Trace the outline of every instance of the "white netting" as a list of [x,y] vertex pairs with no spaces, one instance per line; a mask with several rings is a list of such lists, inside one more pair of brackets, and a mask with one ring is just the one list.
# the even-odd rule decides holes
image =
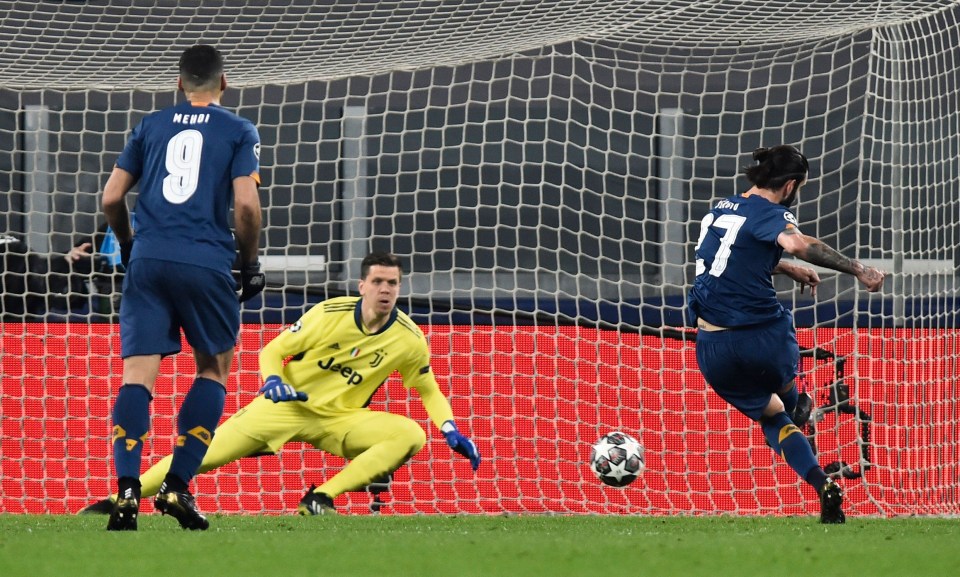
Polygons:
[[[742,190],[737,174],[753,148],[783,142],[797,144],[811,160],[812,176],[796,209],[802,228],[852,257],[874,261],[895,273],[881,295],[868,297],[849,278],[825,273],[816,302],[779,280],[782,297],[795,311],[805,356],[803,384],[817,406],[808,426],[824,464],[847,462],[851,514],[958,512],[956,248],[960,243],[960,73],[953,49],[958,43],[958,2],[799,1],[313,2],[0,2],[0,227],[18,241],[4,244],[0,511],[73,511],[110,489],[109,407],[121,373],[110,299],[63,294],[68,279],[79,292],[104,280],[91,273],[69,276],[60,263],[67,249],[102,223],[97,196],[132,126],[146,113],[175,102],[175,62],[184,47],[203,41],[224,49],[231,85],[223,103],[256,122],[262,137],[263,258],[271,285],[263,298],[245,306],[238,375],[230,384],[229,414],[256,395],[258,349],[314,301],[355,288],[359,259],[371,248],[395,251],[408,263],[401,306],[426,328],[435,351],[434,365],[465,429],[476,439],[487,461],[476,477],[448,452],[415,399],[391,380],[373,406],[415,416],[430,432],[430,444],[396,475],[385,512],[462,512],[805,513],[817,510],[816,498],[767,449],[759,432],[707,391],[686,338],[681,315],[698,224],[713,199]],[[306,485],[328,478],[342,464],[307,447],[291,446],[281,456],[245,461],[197,479],[200,507],[209,511],[278,513],[292,510]],[[634,433],[646,446],[647,473],[627,489],[602,488],[585,465],[592,442],[612,428]],[[184,356],[166,367],[154,403],[153,457],[170,451],[172,412],[192,378],[193,365]],[[354,492],[339,504],[364,512],[369,498]]]
[[239,85],[283,84],[460,64],[513,54],[580,39],[645,46],[740,46],[746,44],[791,44],[848,35],[864,29],[922,18],[956,4],[954,0],[848,1],[774,0],[762,3],[746,0],[567,0],[556,2],[537,0],[493,1],[387,1],[371,0],[323,2],[308,0],[245,2],[135,2],[0,2],[3,50],[0,60],[0,85],[22,88],[113,88],[166,89],[172,77],[170,65],[184,48],[198,42],[215,43],[231,53],[231,79]]

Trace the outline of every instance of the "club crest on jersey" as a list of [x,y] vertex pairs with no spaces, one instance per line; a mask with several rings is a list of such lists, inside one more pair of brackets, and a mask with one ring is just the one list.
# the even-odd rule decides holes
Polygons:
[[388,354],[382,349],[378,349],[374,354],[374,359],[370,362],[370,366],[375,368],[379,366],[383,361]]

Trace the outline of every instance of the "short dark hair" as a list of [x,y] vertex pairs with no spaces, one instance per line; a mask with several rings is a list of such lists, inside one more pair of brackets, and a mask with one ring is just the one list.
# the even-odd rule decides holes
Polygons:
[[402,276],[403,268],[400,259],[394,254],[387,252],[372,252],[365,257],[362,261],[360,275],[361,280],[367,277],[372,266],[376,266],[395,267],[399,269]]
[[743,168],[744,175],[751,183],[762,189],[777,190],[791,180],[797,180],[803,183],[807,178],[809,170],[809,163],[805,156],[796,148],[790,145],[779,145],[769,148],[758,148],[753,153],[753,158],[757,164]]
[[224,62],[221,53],[213,46],[200,44],[190,47],[183,52],[179,61],[179,71],[182,82],[189,89],[217,88],[224,69]]

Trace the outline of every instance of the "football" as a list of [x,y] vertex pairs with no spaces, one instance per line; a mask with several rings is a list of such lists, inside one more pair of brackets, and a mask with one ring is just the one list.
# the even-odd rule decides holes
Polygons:
[[616,487],[623,487],[634,482],[645,467],[643,447],[636,439],[626,433],[615,431],[604,435],[592,446],[590,458],[590,467],[602,482],[608,485]]

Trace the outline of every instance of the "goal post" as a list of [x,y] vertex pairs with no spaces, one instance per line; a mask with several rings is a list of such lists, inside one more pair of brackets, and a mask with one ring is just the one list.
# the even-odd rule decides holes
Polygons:
[[[778,295],[795,313],[800,344],[811,353],[802,362],[801,386],[815,401],[809,432],[822,464],[846,464],[850,515],[960,514],[957,266],[960,241],[960,71],[953,48],[960,42],[960,2],[952,0],[711,0],[537,0],[460,2],[263,0],[242,3],[0,2],[0,230],[26,245],[25,253],[0,243],[5,284],[18,258],[32,271],[18,294],[5,291],[0,354],[0,512],[74,512],[112,489],[109,413],[122,371],[114,302],[65,295],[66,273],[51,264],[102,223],[98,196],[130,130],[142,116],[176,102],[176,61],[182,49],[200,41],[214,43],[225,53],[229,85],[222,104],[256,123],[262,138],[263,261],[269,285],[262,298],[247,303],[225,414],[238,410],[258,393],[258,349],[313,304],[328,296],[355,292],[360,260],[371,249],[397,252],[407,267],[400,304],[425,329],[434,352],[433,366],[462,429],[476,441],[485,460],[477,473],[450,451],[417,400],[392,377],[372,401],[371,407],[413,416],[428,432],[427,446],[395,474],[382,501],[360,491],[337,500],[344,511],[396,513],[811,514],[818,508],[815,496],[765,445],[761,432],[710,392],[699,373],[683,311],[698,223],[714,199],[744,190],[741,169],[755,147],[793,143],[811,159],[811,176],[795,208],[801,228],[848,256],[879,264],[893,274],[880,294],[868,295],[848,276],[825,272],[815,301],[777,277]],[[336,474],[343,462],[303,445],[289,445],[279,455],[245,460],[197,477],[195,491],[204,512],[284,514],[292,511],[307,486]],[[647,468],[639,480],[621,490],[600,484],[588,466],[590,447],[601,435],[621,429],[643,442]],[[171,451],[175,411],[194,376],[189,354],[165,361],[155,400],[148,463]]]

